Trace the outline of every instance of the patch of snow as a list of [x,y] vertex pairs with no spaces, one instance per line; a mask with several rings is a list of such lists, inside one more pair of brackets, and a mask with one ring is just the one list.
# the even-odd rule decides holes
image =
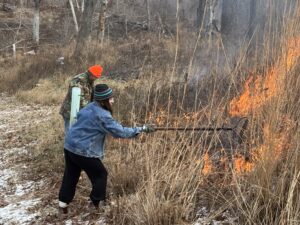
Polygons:
[[221,214],[219,220],[213,218],[216,216],[209,216],[211,215],[215,215],[215,213],[213,213],[206,208],[207,207],[203,207],[199,209],[197,213],[197,221],[192,225],[213,225],[232,224],[236,224],[236,222],[237,218],[232,217],[232,215],[230,215],[229,211],[226,211]]
[[7,128],[9,126],[6,124],[2,124],[1,126],[0,124],[0,129],[4,129],[3,130]]
[[26,146],[22,146],[24,147],[14,148],[8,149],[4,151],[0,157],[0,164],[1,162],[0,168],[4,165],[9,162],[15,161],[21,154],[21,156],[27,154],[28,154],[28,149],[27,151]]
[[18,184],[16,187],[15,195],[18,196],[22,196],[29,192],[29,191],[33,189],[34,185],[34,182],[33,181],[29,181],[27,182],[22,184]]
[[7,185],[9,179],[10,179],[16,175],[16,172],[10,169],[3,169],[5,170],[0,170],[0,190],[3,190],[7,188],[8,187],[8,183]]
[[27,168],[26,162],[22,161],[23,157],[30,157],[32,146],[39,142],[38,140],[25,144],[21,147],[19,147],[19,139],[24,129],[33,125],[49,120],[48,116],[53,112],[50,107],[39,107],[33,108],[32,106],[21,104],[16,101],[14,97],[9,97],[1,93],[2,98],[0,98],[1,104],[6,107],[0,107],[0,132],[2,137],[0,139],[0,224],[40,224],[35,222],[41,217],[41,213],[33,210],[33,207],[37,207],[41,203],[41,199],[34,196],[35,191],[45,185],[43,181],[35,182],[22,179],[21,175],[23,170]]
[[66,222],[65,220],[65,225],[72,225],[72,220],[67,220]]
[[97,222],[97,224],[102,225],[106,225],[106,223],[105,218],[100,218]]
[[41,199],[33,199],[31,200],[27,200],[21,201],[17,203],[13,203],[1,208],[0,209],[0,224],[26,224],[30,224],[30,220],[31,221],[39,215],[38,213],[31,213],[27,211],[41,201],[39,200]]

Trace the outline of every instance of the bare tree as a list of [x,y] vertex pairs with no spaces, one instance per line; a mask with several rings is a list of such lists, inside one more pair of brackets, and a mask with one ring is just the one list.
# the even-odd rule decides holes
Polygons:
[[24,0],[18,0],[17,3],[18,6],[22,8],[24,5]]
[[[69,0],[69,2],[71,9],[74,22],[76,31],[77,34],[79,31],[77,20],[76,14],[74,8],[73,1],[71,0]],[[77,5],[78,7],[78,3],[76,0]]]
[[7,0],[2,0],[2,10],[5,11],[5,7],[7,2]]
[[85,3],[84,2],[86,1],[82,0],[81,5],[81,12],[85,11],[84,10],[84,5]]
[[84,2],[84,10],[82,14],[81,19],[79,33],[77,37],[77,41],[75,51],[75,55],[79,55],[87,44],[89,42],[90,36],[92,29],[92,24],[93,16],[96,4],[97,4],[97,0],[88,0]]
[[150,25],[151,27],[150,20],[151,20],[150,15],[150,5],[149,1],[151,0],[145,0],[147,13],[147,27],[149,31],[150,29]]
[[35,46],[36,50],[38,49],[39,41],[39,34],[40,18],[40,4],[41,0],[34,0],[34,9],[33,26],[33,39]]
[[78,0],[75,0],[77,10],[78,9],[80,8],[79,5]]
[[247,33],[247,35],[249,39],[253,36],[256,25],[256,20],[257,14],[256,16],[257,12],[256,13],[257,9],[257,0],[251,0],[250,5],[250,12],[249,25],[249,29]]
[[205,20],[204,16],[205,12],[205,10],[206,0],[197,0],[199,1],[197,9],[197,13],[196,26],[199,27],[200,27],[203,22],[203,20]]
[[198,4],[197,13],[197,18],[196,23],[197,27],[201,27],[203,24],[203,28],[204,26],[206,32],[210,35],[217,32],[218,34],[221,30],[222,16],[222,10],[223,0],[199,0]]
[[101,44],[103,44],[105,31],[105,21],[107,6],[107,0],[102,0],[100,3],[101,5],[99,16],[98,24],[97,39],[101,41]]

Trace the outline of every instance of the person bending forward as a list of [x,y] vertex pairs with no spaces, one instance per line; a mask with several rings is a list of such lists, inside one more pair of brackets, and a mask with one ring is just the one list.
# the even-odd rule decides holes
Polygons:
[[82,170],[85,171],[92,184],[92,189],[90,195],[90,199],[93,205],[98,209],[100,201],[106,202],[106,190],[108,173],[101,160],[104,158],[104,144],[107,133],[116,138],[131,138],[135,137],[142,132],[148,133],[156,131],[152,125],[146,124],[141,127],[124,127],[112,118],[113,91],[105,84],[99,84],[95,86],[94,93],[94,100],[78,112],[77,121],[70,129],[65,139],[64,149],[65,163],[65,169],[61,186],[59,193],[59,208],[63,213],[67,213],[68,206],[74,197],[77,184]]

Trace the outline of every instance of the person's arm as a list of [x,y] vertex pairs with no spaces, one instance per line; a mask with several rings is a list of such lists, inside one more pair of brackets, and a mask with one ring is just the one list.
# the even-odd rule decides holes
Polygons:
[[116,138],[131,138],[135,137],[144,130],[143,129],[142,127],[125,127],[123,126],[111,117],[104,117],[102,118],[101,119],[101,124],[104,130],[109,134]]

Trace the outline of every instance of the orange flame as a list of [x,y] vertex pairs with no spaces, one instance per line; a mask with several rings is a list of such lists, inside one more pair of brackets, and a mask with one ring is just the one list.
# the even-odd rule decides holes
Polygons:
[[205,153],[203,160],[204,160],[204,165],[202,170],[202,174],[206,175],[211,173],[213,169],[213,165],[208,153]]
[[300,56],[300,37],[289,40],[287,45],[287,49],[286,56],[281,58],[272,68],[268,70],[266,77],[263,80],[262,76],[258,76],[255,80],[253,75],[247,80],[244,86],[244,93],[240,96],[233,99],[230,103],[229,112],[231,116],[245,116],[254,110],[259,108],[273,97],[279,93],[286,74],[291,71]]
[[271,132],[271,129],[269,125],[265,125],[263,130],[264,136],[264,144],[257,149],[256,152],[256,156],[257,160],[263,160],[268,158],[271,153],[271,155],[272,159],[277,160],[281,159],[283,154],[285,153],[285,149],[289,148],[290,142],[289,135],[293,126],[293,124],[291,120],[286,117],[283,117],[282,122],[282,127],[280,131],[276,132]]
[[239,155],[234,161],[234,171],[239,174],[247,172],[249,172],[253,171],[255,164],[253,162],[245,161],[244,157]]
[[[276,62],[273,67],[268,70],[264,79],[261,75],[253,76],[253,75],[245,82],[244,91],[242,95],[233,99],[230,103],[229,112],[231,116],[245,116],[252,112],[254,112],[275,96],[280,93],[286,74],[292,70],[297,61],[300,56],[300,37],[289,40],[287,47],[286,55]],[[284,126],[284,129],[276,133],[272,133],[269,126],[266,124],[263,131],[264,135],[264,143],[259,148],[251,150],[253,153],[254,162],[249,162],[245,160],[243,156],[239,155],[235,157],[233,164],[234,171],[239,174],[253,171],[255,167],[255,161],[264,160],[267,156],[268,150],[275,149],[273,153],[273,158],[279,160],[285,147],[288,146],[288,130],[290,126]],[[156,121],[157,125],[164,125],[168,120],[168,116],[166,112],[160,109],[157,115],[149,114],[149,119]],[[205,175],[212,173],[214,169],[212,161],[208,153],[205,153],[203,159],[205,163],[201,172]],[[184,114],[182,118],[176,118],[174,123],[177,127],[181,121],[186,123],[191,122],[199,116],[196,112],[192,114]],[[222,163],[226,166],[226,159],[221,159]],[[196,163],[199,164],[200,160]]]
[[[286,55],[279,60],[274,66],[268,70],[265,79],[258,75],[256,79],[251,75],[244,85],[244,91],[242,95],[233,99],[230,103],[229,112],[231,116],[245,116],[261,107],[273,97],[277,95],[281,92],[286,74],[292,70],[297,61],[300,56],[300,37],[288,40]],[[264,142],[259,148],[251,150],[256,161],[265,159],[272,154],[273,159],[278,160],[281,158],[285,148],[289,145],[289,141],[288,134],[291,127],[291,121],[288,119],[283,117],[283,129],[278,132],[271,132],[270,126],[267,124],[263,128]],[[239,173],[246,172],[251,172],[254,168],[256,164],[247,162],[241,157],[239,155],[234,162],[234,170]]]
[[155,121],[156,125],[161,126],[166,123],[168,117],[165,111],[161,109],[160,109],[156,115],[152,114],[154,113],[149,112],[148,116],[148,120],[153,121]]

